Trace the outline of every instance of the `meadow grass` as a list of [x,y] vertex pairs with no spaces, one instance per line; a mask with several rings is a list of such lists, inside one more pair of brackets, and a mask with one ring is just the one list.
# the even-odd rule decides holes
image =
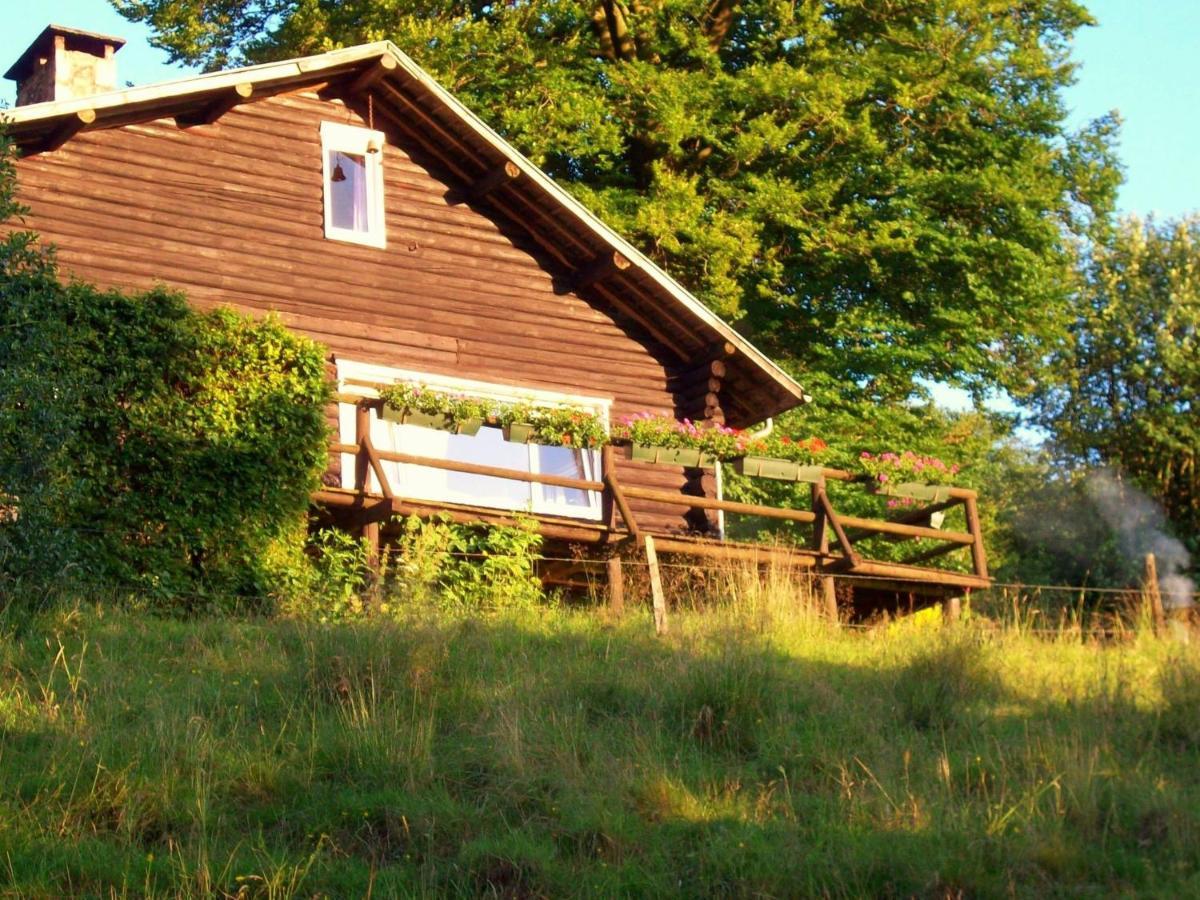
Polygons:
[[399,618],[325,627],[296,621],[176,620],[92,605],[48,613],[0,637],[0,894],[6,896],[186,897],[537,896],[907,896],[1200,895],[1200,650],[1139,631],[1100,644],[1067,629],[1050,637],[978,617],[947,629],[928,615],[863,630],[834,630],[785,592],[773,591],[673,614],[671,635],[657,639],[643,610],[615,620],[602,611],[549,608],[470,616],[414,606]]

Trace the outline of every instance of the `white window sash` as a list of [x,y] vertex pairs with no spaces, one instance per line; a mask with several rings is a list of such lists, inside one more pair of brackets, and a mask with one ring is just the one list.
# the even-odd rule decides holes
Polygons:
[[[329,239],[355,243],[380,248],[386,248],[386,226],[384,209],[383,152],[385,137],[382,132],[339,123],[322,122],[320,127],[322,150],[322,178],[325,237]],[[333,170],[329,158],[335,152],[360,156],[365,160],[366,221],[364,229],[338,227],[334,223],[330,187]],[[368,143],[379,149],[376,153],[368,153]]]

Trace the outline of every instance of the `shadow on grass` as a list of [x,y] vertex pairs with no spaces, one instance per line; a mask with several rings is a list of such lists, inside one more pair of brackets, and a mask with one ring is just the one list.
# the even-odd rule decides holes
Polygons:
[[[1037,696],[999,674],[1000,654],[1010,650],[970,631],[890,642],[800,629],[784,639],[712,628],[656,641],[641,620],[606,628],[587,615],[459,620],[416,618],[406,624],[319,628],[290,623],[174,622],[124,615],[92,616],[9,644],[2,659],[9,716],[0,740],[0,798],[10,844],[0,882],[26,893],[376,895],[959,896],[1195,888],[1200,841],[1193,670],[1181,663],[1159,713],[1136,699],[1135,683]],[[1057,664],[1051,644],[1041,665],[1051,681]]]

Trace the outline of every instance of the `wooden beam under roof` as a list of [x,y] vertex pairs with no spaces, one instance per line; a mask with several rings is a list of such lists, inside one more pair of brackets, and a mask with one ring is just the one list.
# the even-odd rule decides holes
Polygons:
[[249,81],[234,85],[231,89],[224,90],[206,105],[197,110],[176,115],[175,122],[181,128],[213,124],[233,108],[250,99],[254,92],[254,87]]
[[394,72],[399,65],[396,59],[391,54],[385,54],[380,57],[374,65],[369,67],[346,87],[346,93],[353,95],[364,92],[380,82],[384,77]]
[[91,109],[83,109],[67,116],[51,130],[44,140],[32,145],[25,150],[28,154],[53,151],[59,149],[69,140],[86,127],[94,123],[96,119],[96,112]]
[[569,275],[560,279],[555,279],[555,291],[562,294],[572,293],[626,270],[631,266],[630,260],[617,251],[609,251],[602,254],[577,269]]

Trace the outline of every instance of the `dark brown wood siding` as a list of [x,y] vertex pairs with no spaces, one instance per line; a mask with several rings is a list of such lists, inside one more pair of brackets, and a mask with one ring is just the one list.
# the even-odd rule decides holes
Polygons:
[[[614,417],[642,410],[673,412],[666,351],[597,301],[555,292],[551,269],[519,228],[446,196],[450,178],[422,163],[393,134],[384,156],[388,248],[384,250],[324,239],[320,122],[366,123],[348,107],[307,92],[273,97],[238,107],[212,125],[181,129],[170,119],[81,134],[56,151],[19,161],[19,199],[33,211],[25,224],[56,245],[63,270],[106,287],[142,289],[159,282],[184,290],[199,308],[227,305],[250,311],[276,310],[296,329],[325,343],[336,356],[483,381],[614,398]],[[685,471],[626,462],[618,472],[628,483],[673,490],[685,489]],[[647,528],[683,528],[681,509],[640,504],[636,510]]]

